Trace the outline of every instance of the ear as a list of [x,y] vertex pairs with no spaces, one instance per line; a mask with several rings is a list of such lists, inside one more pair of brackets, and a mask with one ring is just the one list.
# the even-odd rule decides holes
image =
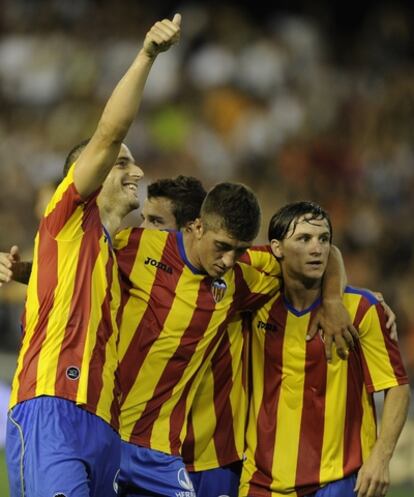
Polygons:
[[271,249],[273,254],[276,258],[283,258],[283,252],[282,245],[280,241],[275,239],[272,239],[270,242]]
[[180,229],[183,231],[188,233],[194,231],[194,229],[195,221],[189,221],[185,223],[185,225]]
[[204,232],[204,228],[202,220],[200,218],[196,218],[191,224],[191,230],[194,234],[197,240],[200,240],[202,237]]

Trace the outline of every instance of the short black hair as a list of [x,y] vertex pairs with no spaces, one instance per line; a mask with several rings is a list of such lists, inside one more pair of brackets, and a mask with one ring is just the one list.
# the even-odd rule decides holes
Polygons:
[[207,194],[201,182],[197,179],[191,176],[180,175],[175,178],[168,178],[160,179],[148,185],[147,190],[147,194],[148,198],[153,198],[164,197],[170,200],[173,206],[173,214],[175,218],[178,230],[182,228],[189,222],[193,221],[199,217],[201,206]]
[[289,203],[277,211],[272,217],[269,224],[268,233],[269,242],[273,239],[281,241],[286,237],[292,222],[305,215],[309,215],[309,220],[322,220],[326,219],[328,223],[330,232],[330,242],[332,242],[332,224],[328,213],[322,207],[315,203],[310,201],[299,201],[297,202]]
[[211,228],[210,223],[217,222],[213,219],[211,222],[209,218],[216,218],[221,228],[225,229],[229,235],[235,239],[242,241],[252,241],[257,235],[260,228],[261,216],[261,212],[258,200],[253,191],[248,187],[240,183],[223,182],[216,185],[209,191],[205,200],[201,208],[201,217],[206,225],[207,229]]
[[89,142],[90,138],[84,140],[72,148],[68,154],[65,161],[63,171],[63,177],[67,177],[66,176],[70,168],[73,164],[78,158],[83,150]]

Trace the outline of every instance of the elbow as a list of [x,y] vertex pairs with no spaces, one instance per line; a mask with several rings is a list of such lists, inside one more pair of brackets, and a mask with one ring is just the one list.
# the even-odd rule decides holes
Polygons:
[[128,127],[124,126],[119,123],[113,122],[103,119],[99,123],[95,135],[104,146],[119,145],[123,142],[128,131]]

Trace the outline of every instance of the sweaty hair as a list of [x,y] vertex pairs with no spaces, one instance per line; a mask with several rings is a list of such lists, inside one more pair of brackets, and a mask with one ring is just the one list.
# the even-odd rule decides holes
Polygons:
[[234,183],[224,182],[216,185],[209,191],[205,199],[201,208],[201,216],[207,229],[223,229],[233,238],[242,241],[252,241],[257,235],[260,227],[261,215],[260,207],[256,196],[251,189],[244,185],[239,183]]
[[294,230],[300,217],[306,215],[308,221],[313,220],[325,220],[328,222],[330,234],[330,242],[332,242],[332,227],[329,215],[324,209],[314,202],[306,201],[298,201],[300,202],[289,203],[283,207],[273,215],[270,221],[268,231],[268,236],[269,242],[273,239],[281,241],[286,237],[292,222],[294,222]]
[[175,218],[178,230],[182,228],[189,222],[193,221],[200,216],[200,210],[207,193],[199,180],[190,176],[179,175],[175,178],[167,178],[158,180],[150,184],[147,188],[147,192],[148,198],[152,198],[165,197],[171,201],[173,208],[173,214]]
[[84,140],[71,149],[65,160],[63,171],[63,177],[67,177],[66,176],[70,168],[73,164],[78,158],[83,150],[89,142],[91,138],[87,138],[89,139]]

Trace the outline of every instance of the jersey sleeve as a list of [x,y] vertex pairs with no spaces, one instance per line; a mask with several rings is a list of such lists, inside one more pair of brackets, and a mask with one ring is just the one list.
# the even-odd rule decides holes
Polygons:
[[279,262],[273,254],[269,245],[265,245],[261,246],[255,246],[247,250],[243,255],[239,261],[252,266],[259,271],[263,272],[270,275],[280,277],[281,275],[281,270]]
[[408,383],[408,378],[402,360],[397,341],[391,340],[389,332],[386,328],[386,317],[383,309],[380,303],[370,305],[359,325],[360,339],[360,344],[363,361],[363,371],[365,383],[368,391],[371,393]]
[[41,223],[52,238],[63,240],[72,240],[82,235],[87,230],[93,228],[97,228],[100,223],[100,219],[99,212],[96,201],[100,188],[84,199],[79,194],[74,183],[74,170],[75,164],[73,164],[68,173],[59,185],[48,204]]
[[235,267],[236,283],[237,289],[237,298],[236,307],[238,311],[255,311],[263,305],[280,289],[281,283],[281,279],[258,270],[254,267],[248,264],[238,263]]

